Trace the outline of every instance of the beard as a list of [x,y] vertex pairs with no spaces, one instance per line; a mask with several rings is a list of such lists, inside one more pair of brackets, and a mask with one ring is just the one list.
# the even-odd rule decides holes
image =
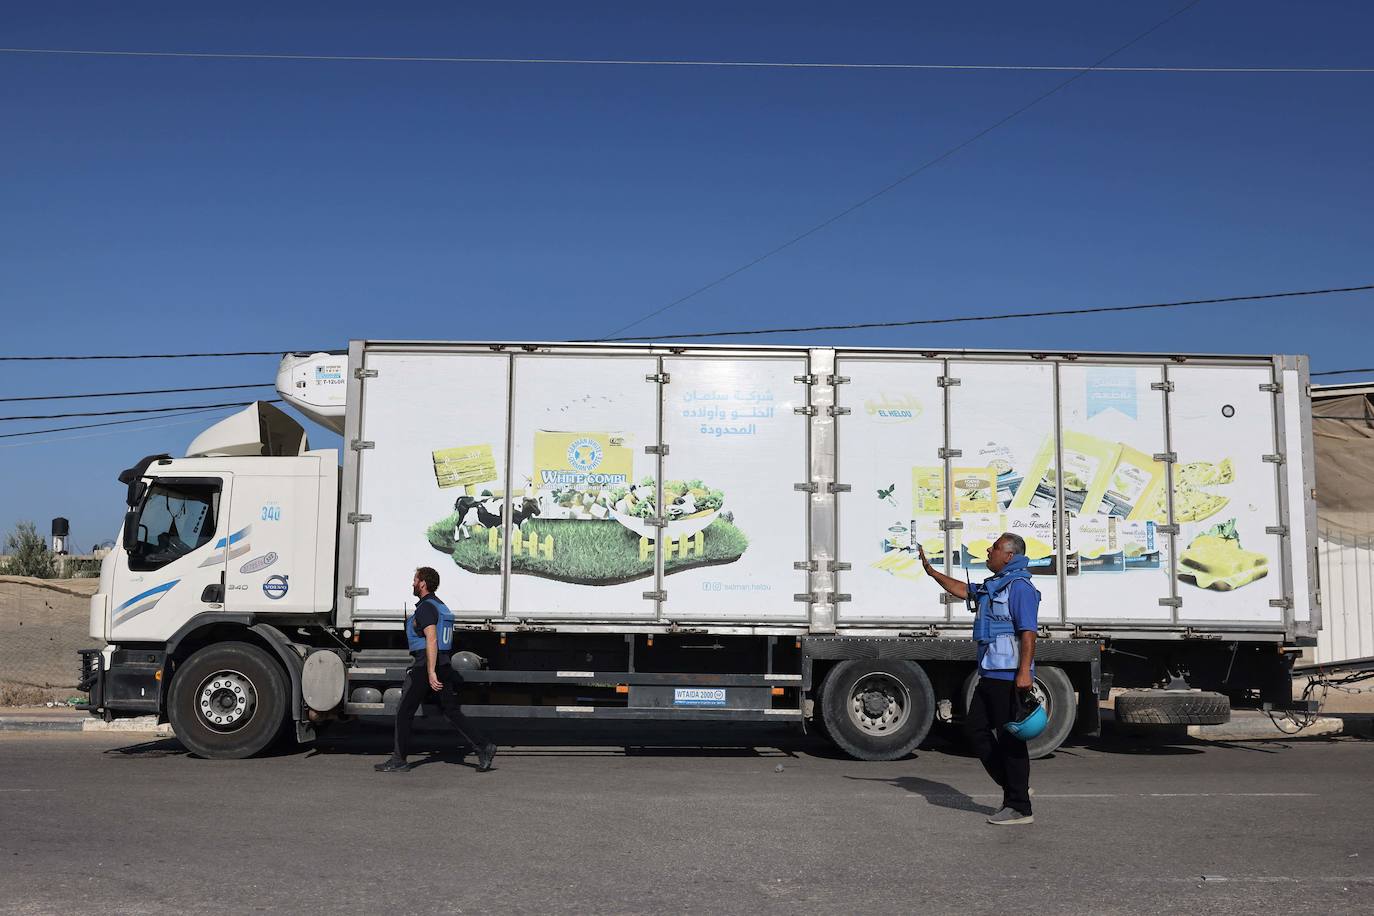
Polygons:
[[420,589],[418,586],[414,586],[412,590],[413,596],[417,598],[422,597]]

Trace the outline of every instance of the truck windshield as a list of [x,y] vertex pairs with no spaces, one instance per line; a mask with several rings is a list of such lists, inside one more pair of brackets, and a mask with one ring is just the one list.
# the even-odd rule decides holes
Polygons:
[[143,571],[158,569],[193,551],[211,539],[216,531],[219,513],[220,481],[211,479],[198,480],[158,481],[151,484],[141,507],[137,531],[137,540],[129,554],[129,569]]

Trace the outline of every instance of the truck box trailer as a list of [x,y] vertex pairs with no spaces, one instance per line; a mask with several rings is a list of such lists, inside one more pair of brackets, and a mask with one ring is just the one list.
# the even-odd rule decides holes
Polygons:
[[787,722],[817,729],[858,759],[891,759],[911,752],[937,722],[958,719],[977,676],[970,612],[923,574],[917,548],[956,578],[984,579],[988,546],[1005,530],[1022,535],[1041,599],[1036,684],[1052,720],[1031,753],[1048,754],[1075,730],[1096,732],[1099,700],[1118,687],[1117,717],[1140,723],[1224,722],[1232,706],[1287,703],[1293,654],[1319,632],[1311,424],[1306,357],[703,346],[352,341],[346,352],[285,355],[277,379],[283,401],[343,436],[342,452],[309,449],[300,423],[260,402],[201,433],[183,458],[150,455],[122,473],[127,505],[121,544],[104,561],[90,632],[110,645],[81,659],[91,712],[103,716],[158,714],[195,753],[226,757],[252,755],[285,729],[305,741],[332,718],[393,715],[408,658],[403,633],[415,567],[434,566],[458,623],[457,643],[487,663],[463,672],[465,709],[481,716]]

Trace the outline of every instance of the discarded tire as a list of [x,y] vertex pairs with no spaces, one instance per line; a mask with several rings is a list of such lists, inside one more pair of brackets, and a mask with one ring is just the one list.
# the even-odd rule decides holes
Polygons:
[[1116,720],[1122,724],[1163,726],[1212,725],[1224,724],[1230,721],[1230,702],[1225,695],[1209,691],[1132,690],[1119,695],[1115,701]]

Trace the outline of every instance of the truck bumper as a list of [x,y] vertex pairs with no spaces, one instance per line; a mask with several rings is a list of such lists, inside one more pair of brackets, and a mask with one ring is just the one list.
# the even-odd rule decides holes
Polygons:
[[115,718],[154,715],[161,713],[166,661],[166,652],[157,650],[115,648],[107,661],[105,651],[96,649],[80,650],[81,668],[78,689],[88,694],[90,699],[83,706],[93,715],[97,715],[109,721]]

